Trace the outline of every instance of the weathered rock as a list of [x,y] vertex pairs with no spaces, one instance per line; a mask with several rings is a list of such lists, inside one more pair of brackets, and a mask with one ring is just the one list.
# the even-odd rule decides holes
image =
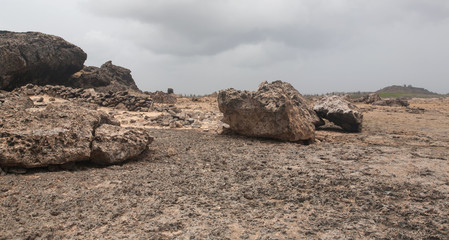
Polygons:
[[177,99],[174,94],[171,94],[165,93],[161,91],[157,91],[153,93],[149,93],[150,96],[155,103],[173,104],[177,103]]
[[80,104],[83,102],[94,103],[100,106],[121,108],[122,110],[137,111],[150,111],[153,107],[153,102],[151,98],[142,94],[136,93],[130,93],[127,91],[114,92],[110,91],[105,93],[101,92],[97,92],[93,89],[88,89],[74,88],[62,86],[53,86],[49,85],[43,86],[39,86],[31,84],[27,84],[27,85],[13,90],[13,92],[28,95],[33,95],[46,94],[53,97],[57,97],[65,99],[76,100]]
[[356,102],[362,102],[367,104],[371,104],[377,101],[381,101],[382,99],[380,97],[378,93],[372,93],[365,95],[356,100]]
[[0,134],[0,165],[5,166],[17,166],[29,168],[34,167],[41,167],[53,164],[62,164],[70,162],[84,161],[90,158],[91,147],[90,146],[93,140],[93,133],[96,128],[104,123],[113,123],[107,114],[102,112],[89,109],[79,106],[72,106],[68,104],[55,105],[51,104],[44,108],[24,108],[11,111],[2,107],[0,109],[0,121],[2,125],[2,130]]
[[372,104],[375,105],[383,106],[400,107],[408,107],[409,105],[409,103],[407,99],[396,98],[393,98],[389,99],[385,99],[373,102]]
[[271,83],[265,82],[261,83],[256,92],[242,91],[231,89],[220,91],[218,95],[218,102],[220,111],[224,114],[223,122],[229,124],[231,130],[237,133],[248,136],[271,138],[289,141],[305,141],[314,140],[314,135],[315,125],[319,125],[321,120],[309,106],[307,100],[302,97],[301,94],[288,83],[280,81],[276,81]]
[[100,164],[115,164],[134,158],[138,156],[147,149],[149,144],[153,141],[153,138],[149,136],[148,132],[144,129],[124,128],[117,126],[105,124],[95,129],[95,136],[92,147],[91,161]]
[[114,65],[111,61],[107,61],[109,62],[104,63],[100,68],[91,66],[85,67],[80,71],[72,75],[69,86],[76,88],[93,88],[97,91],[102,92],[106,92],[110,91],[114,92],[131,90],[136,91],[140,91],[135,83],[130,70],[119,66]]
[[346,131],[351,132],[359,132],[362,130],[362,126],[363,114],[359,111],[357,107],[346,100],[339,96],[325,96],[318,100],[315,104],[313,110],[321,117],[327,119],[332,122],[341,127]]
[[0,89],[4,89],[9,91],[15,88],[31,83],[39,85],[52,84],[59,84],[64,85],[72,74],[82,69],[87,56],[83,50],[59,37],[36,32],[19,33],[3,31],[0,31]]

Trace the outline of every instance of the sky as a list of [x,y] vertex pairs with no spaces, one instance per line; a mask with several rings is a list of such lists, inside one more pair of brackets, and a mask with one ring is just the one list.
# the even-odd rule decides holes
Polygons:
[[255,90],[260,82],[279,80],[290,82],[302,94],[319,94],[332,92],[373,91],[392,85],[409,85],[425,88],[436,93],[449,93],[449,1],[443,0],[214,0],[1,0],[0,29],[19,32],[36,31],[59,36],[83,49],[89,55],[85,65],[99,66],[110,59],[114,64],[130,69],[138,87],[146,92],[174,88],[175,93],[190,94],[208,94],[221,89],[232,88],[243,90]]

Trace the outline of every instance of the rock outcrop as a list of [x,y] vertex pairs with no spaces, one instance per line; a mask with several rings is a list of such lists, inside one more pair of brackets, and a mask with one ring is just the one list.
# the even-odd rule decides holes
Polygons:
[[[118,122],[102,111],[97,111],[95,105],[77,105],[70,103],[51,104],[43,108],[34,107],[28,97],[10,93],[1,93],[0,98],[0,125],[2,130],[0,134],[0,166],[13,166],[29,168],[66,164],[67,163],[91,160],[105,164],[114,163],[132,158],[143,152],[147,145],[151,142],[148,134],[143,131],[119,130]],[[126,140],[126,146],[129,150],[126,154],[119,157],[97,160],[91,158],[99,155],[96,147],[94,152],[93,146],[98,146],[99,141],[103,140],[111,142],[115,141],[116,146]],[[117,131],[124,134],[121,139],[116,137]],[[109,135],[102,129],[114,129]],[[112,147],[100,149],[118,149]],[[99,128],[99,136],[95,135]]]
[[321,120],[309,106],[307,100],[302,97],[300,93],[287,82],[277,81],[271,83],[265,82],[260,84],[257,92],[244,91],[240,91],[233,89],[223,90],[218,93],[218,100],[219,108],[224,116],[222,121],[230,126],[231,130],[237,133],[248,136],[278,139],[286,141],[313,141],[315,136],[314,131],[316,125],[323,124]]
[[93,88],[97,91],[102,92],[106,92],[113,91],[111,92],[124,91],[140,91],[135,83],[130,70],[119,66],[114,65],[111,61],[107,61],[109,62],[104,63],[100,68],[91,66],[85,67],[80,71],[72,75],[71,79],[66,86],[69,86],[75,88]]
[[316,102],[313,108],[316,113],[322,118],[328,119],[330,121],[339,126],[344,130],[350,132],[361,132],[362,128],[363,114],[359,111],[357,107],[346,100],[339,96],[324,96]]
[[0,89],[9,90],[31,83],[39,85],[54,84],[63,85],[69,78],[73,74],[81,70],[87,57],[86,53],[80,48],[70,43],[59,37],[35,32],[20,33],[0,31]]

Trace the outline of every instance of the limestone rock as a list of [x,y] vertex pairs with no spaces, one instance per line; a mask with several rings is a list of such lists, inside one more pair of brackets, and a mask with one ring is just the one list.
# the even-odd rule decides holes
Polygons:
[[72,75],[69,86],[76,88],[93,88],[97,91],[102,92],[106,92],[110,91],[114,92],[131,90],[134,91],[140,91],[135,83],[130,70],[119,66],[114,65],[111,61],[107,61],[109,62],[104,63],[100,68],[91,66],[85,67],[80,71]]
[[332,122],[341,127],[346,131],[351,132],[361,132],[362,126],[363,115],[356,106],[352,104],[348,101],[339,96],[325,96],[318,100],[315,104],[313,108],[316,113],[321,117],[327,119]]
[[116,164],[138,156],[147,149],[148,145],[154,140],[149,135],[146,130],[142,129],[124,128],[112,125],[105,124],[95,129],[95,138],[92,144],[92,148],[91,161],[100,164]]
[[79,106],[74,107],[68,104],[55,105],[51,104],[44,108],[29,108],[15,109],[13,112],[0,106],[0,123],[2,126],[2,130],[0,134],[0,165],[5,166],[17,166],[29,168],[34,167],[41,167],[56,164],[63,164],[71,162],[85,161],[90,158],[91,144],[95,128],[104,123],[112,123],[107,114],[102,112],[89,109]]
[[319,125],[321,120],[309,106],[307,100],[302,97],[300,93],[287,82],[277,81],[271,83],[265,82],[261,83],[256,92],[244,91],[240,91],[233,89],[223,90],[219,92],[218,97],[219,110],[223,113],[223,122],[229,125],[231,130],[237,133],[248,136],[271,138],[289,141],[307,141],[314,140],[314,135],[315,125]]
[[59,37],[36,32],[19,33],[4,31],[0,31],[0,89],[9,90],[31,83],[39,85],[52,84],[59,84],[64,85],[72,74],[82,69],[87,56],[83,50]]

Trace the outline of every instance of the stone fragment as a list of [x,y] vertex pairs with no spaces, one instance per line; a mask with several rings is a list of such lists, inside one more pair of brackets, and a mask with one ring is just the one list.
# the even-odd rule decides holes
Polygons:
[[100,164],[116,164],[136,157],[143,153],[148,147],[148,146],[153,140],[145,129],[129,128],[123,128],[119,126],[105,124],[98,127],[95,131],[95,136],[92,147],[91,161]]

